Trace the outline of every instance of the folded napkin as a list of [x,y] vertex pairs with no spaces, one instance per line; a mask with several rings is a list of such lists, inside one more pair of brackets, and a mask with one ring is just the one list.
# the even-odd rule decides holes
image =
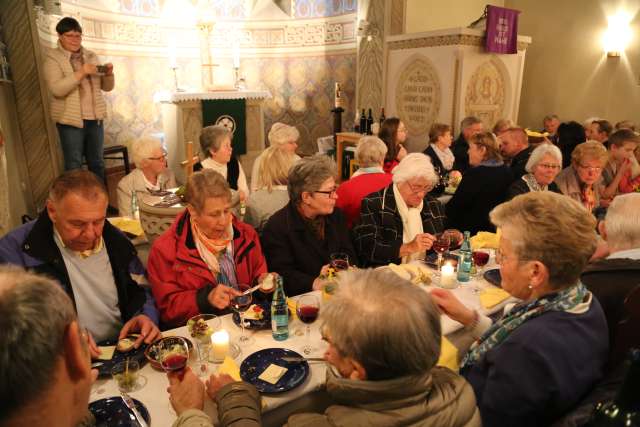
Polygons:
[[219,368],[217,372],[218,375],[222,374],[226,374],[232,377],[236,381],[241,381],[240,370],[237,364],[233,359],[228,356],[226,356],[223,362]]
[[133,235],[137,237],[144,235],[144,231],[139,220],[125,217],[114,217],[108,219],[111,224],[116,227],[122,231]]
[[290,311],[293,320],[297,320],[296,305],[297,304],[296,301],[291,299],[292,298],[287,298],[287,304]]
[[498,248],[499,246],[500,232],[496,233],[486,232],[481,231],[476,235],[470,238],[471,245],[474,250],[482,248]]
[[510,297],[511,295],[502,289],[500,288],[492,287],[483,290],[480,294],[480,301],[483,308],[489,309],[495,306]]
[[441,353],[437,365],[449,368],[455,372],[458,372],[459,368],[458,363],[458,350],[446,337],[442,336],[441,343]]

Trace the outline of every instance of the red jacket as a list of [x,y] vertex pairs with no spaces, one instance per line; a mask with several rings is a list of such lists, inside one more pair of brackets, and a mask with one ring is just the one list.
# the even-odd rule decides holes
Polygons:
[[[216,280],[196,249],[192,236],[188,211],[186,210],[178,216],[170,228],[166,231],[154,242],[148,258],[147,271],[153,294],[159,309],[162,322],[166,327],[176,327],[183,326],[189,318],[201,313],[216,313],[220,312],[208,302],[208,294],[217,285]],[[267,272],[267,267],[256,231],[251,226],[233,218],[233,245],[237,279],[239,284],[252,284],[254,279]]]
[[344,213],[346,218],[347,226],[350,230],[359,220],[361,204],[363,198],[372,193],[374,193],[388,186],[392,180],[392,175],[388,173],[368,173],[351,178],[340,185],[337,191],[338,198],[336,202],[336,207],[340,208]]

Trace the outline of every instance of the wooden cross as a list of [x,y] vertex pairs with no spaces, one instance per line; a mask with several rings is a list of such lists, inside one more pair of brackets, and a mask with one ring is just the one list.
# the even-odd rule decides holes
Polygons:
[[199,157],[193,155],[193,142],[189,140],[186,144],[186,160],[182,161],[181,166],[185,169],[186,179],[187,181],[193,173],[193,165],[199,162]]

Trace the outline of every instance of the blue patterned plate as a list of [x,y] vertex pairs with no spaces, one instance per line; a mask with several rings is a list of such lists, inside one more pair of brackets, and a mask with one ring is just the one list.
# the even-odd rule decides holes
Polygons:
[[[136,420],[134,415],[126,406],[121,397],[116,396],[105,398],[89,403],[89,411],[93,414],[96,419],[96,427],[139,427],[139,423]],[[132,399],[138,411],[145,421],[150,425],[150,416],[146,406],[136,399]]]
[[[286,362],[281,359],[285,356],[296,357],[303,357],[295,351],[281,348],[268,348],[253,353],[244,359],[240,367],[240,375],[243,380],[254,385],[261,393],[279,393],[291,390],[304,382],[309,374],[309,366],[307,362]],[[271,363],[288,369],[286,373],[280,378],[276,384],[272,384],[264,381],[258,378]]]
[[501,287],[501,275],[499,267],[498,269],[494,269],[488,270],[484,272],[483,277],[490,283],[498,287]]
[[[125,361],[125,359],[134,360],[138,362],[141,369],[147,362],[144,352],[148,346],[143,341],[138,349],[133,349],[127,352],[121,352],[116,349],[111,359],[109,360],[93,360],[94,363],[101,363],[101,365],[96,368],[99,373],[99,377],[111,377],[111,370],[117,363]],[[99,343],[100,346],[108,346],[117,344],[117,340],[107,340]],[[140,335],[129,335],[129,337],[137,338]]]

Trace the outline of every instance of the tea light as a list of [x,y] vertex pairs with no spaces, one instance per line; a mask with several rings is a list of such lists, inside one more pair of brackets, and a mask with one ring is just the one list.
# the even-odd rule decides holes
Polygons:
[[456,277],[453,265],[446,263],[441,268],[441,278],[440,283],[441,287],[446,288],[454,288],[456,284]]
[[213,333],[211,337],[213,355],[212,356],[214,360],[222,360],[226,357],[229,352],[229,334],[226,330],[222,329]]

